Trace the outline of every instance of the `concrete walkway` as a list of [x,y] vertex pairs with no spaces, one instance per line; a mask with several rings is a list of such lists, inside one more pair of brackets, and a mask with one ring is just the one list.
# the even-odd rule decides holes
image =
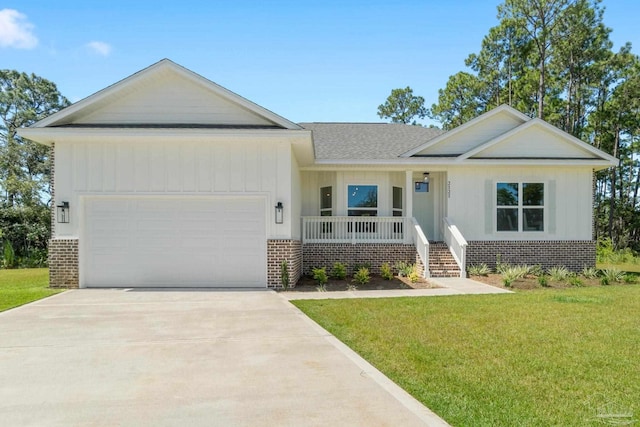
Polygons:
[[274,291],[73,290],[15,309],[0,313],[0,424],[8,426],[380,426],[443,426],[447,424],[304,315]]
[[466,278],[431,278],[429,280],[436,284],[440,288],[426,289],[408,289],[386,290],[349,291],[327,292],[281,292],[282,297],[288,300],[305,299],[334,299],[357,298],[376,298],[399,297],[439,296],[454,295],[477,294],[491,294],[512,293],[511,291],[499,288]]

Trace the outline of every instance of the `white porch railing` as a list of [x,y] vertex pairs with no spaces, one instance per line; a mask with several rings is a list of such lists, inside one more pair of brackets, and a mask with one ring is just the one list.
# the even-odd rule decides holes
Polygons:
[[423,277],[428,279],[430,276],[429,263],[429,244],[428,240],[422,230],[416,219],[412,217],[411,222],[412,235],[413,241],[416,247],[416,250],[423,264],[424,268]]
[[453,224],[449,218],[444,218],[444,239],[449,248],[461,271],[460,277],[466,277],[466,254],[467,242],[462,235],[457,227]]
[[302,234],[304,243],[410,243],[410,234],[406,234],[410,224],[407,217],[377,217],[333,216],[313,216],[302,218]]

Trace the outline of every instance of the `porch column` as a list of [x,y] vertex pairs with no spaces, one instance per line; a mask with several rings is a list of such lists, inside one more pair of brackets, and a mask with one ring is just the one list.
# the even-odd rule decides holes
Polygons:
[[413,171],[406,171],[406,183],[405,188],[406,186],[405,197],[405,217],[409,218],[413,217],[413,193],[414,189],[413,176]]

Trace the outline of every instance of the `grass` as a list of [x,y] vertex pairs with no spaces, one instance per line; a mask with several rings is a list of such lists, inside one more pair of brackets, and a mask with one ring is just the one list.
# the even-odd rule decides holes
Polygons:
[[20,269],[0,270],[0,312],[12,308],[46,297],[60,292],[61,290],[48,288],[49,282],[48,273],[48,269],[44,268],[37,269]]
[[618,286],[566,289],[544,289],[505,295],[477,295],[443,297],[293,301],[296,306],[374,365],[411,394],[450,423],[457,426],[535,426],[550,425],[575,426],[604,425],[602,418],[615,413],[638,420],[640,416],[640,372],[637,355],[640,336],[640,286]]
[[595,266],[599,269],[603,269],[616,268],[622,271],[632,273],[640,273],[640,264],[636,263],[599,263]]

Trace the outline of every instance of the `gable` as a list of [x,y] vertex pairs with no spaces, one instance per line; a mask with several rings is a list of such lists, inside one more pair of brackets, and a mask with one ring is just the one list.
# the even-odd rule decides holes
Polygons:
[[234,127],[275,127],[287,129],[301,129],[297,125],[186,69],[170,61],[165,59],[95,94],[90,96],[55,114],[33,125],[32,127],[71,126],[106,126],[110,127],[140,125],[166,126],[187,125]]
[[534,158],[543,159],[547,158],[552,159],[600,159],[602,158],[584,147],[574,143],[568,143],[567,139],[557,134],[542,126],[532,126],[504,137],[500,141],[481,149],[466,158]]
[[409,156],[424,157],[432,156],[441,157],[455,157],[467,152],[521,125],[530,119],[513,108],[503,105],[443,134],[422,146],[404,154],[405,157]]
[[242,108],[236,104],[179,76],[174,75],[161,78],[155,78],[113,102],[86,115],[81,115],[68,124],[177,124],[274,126],[275,124],[252,112]]

